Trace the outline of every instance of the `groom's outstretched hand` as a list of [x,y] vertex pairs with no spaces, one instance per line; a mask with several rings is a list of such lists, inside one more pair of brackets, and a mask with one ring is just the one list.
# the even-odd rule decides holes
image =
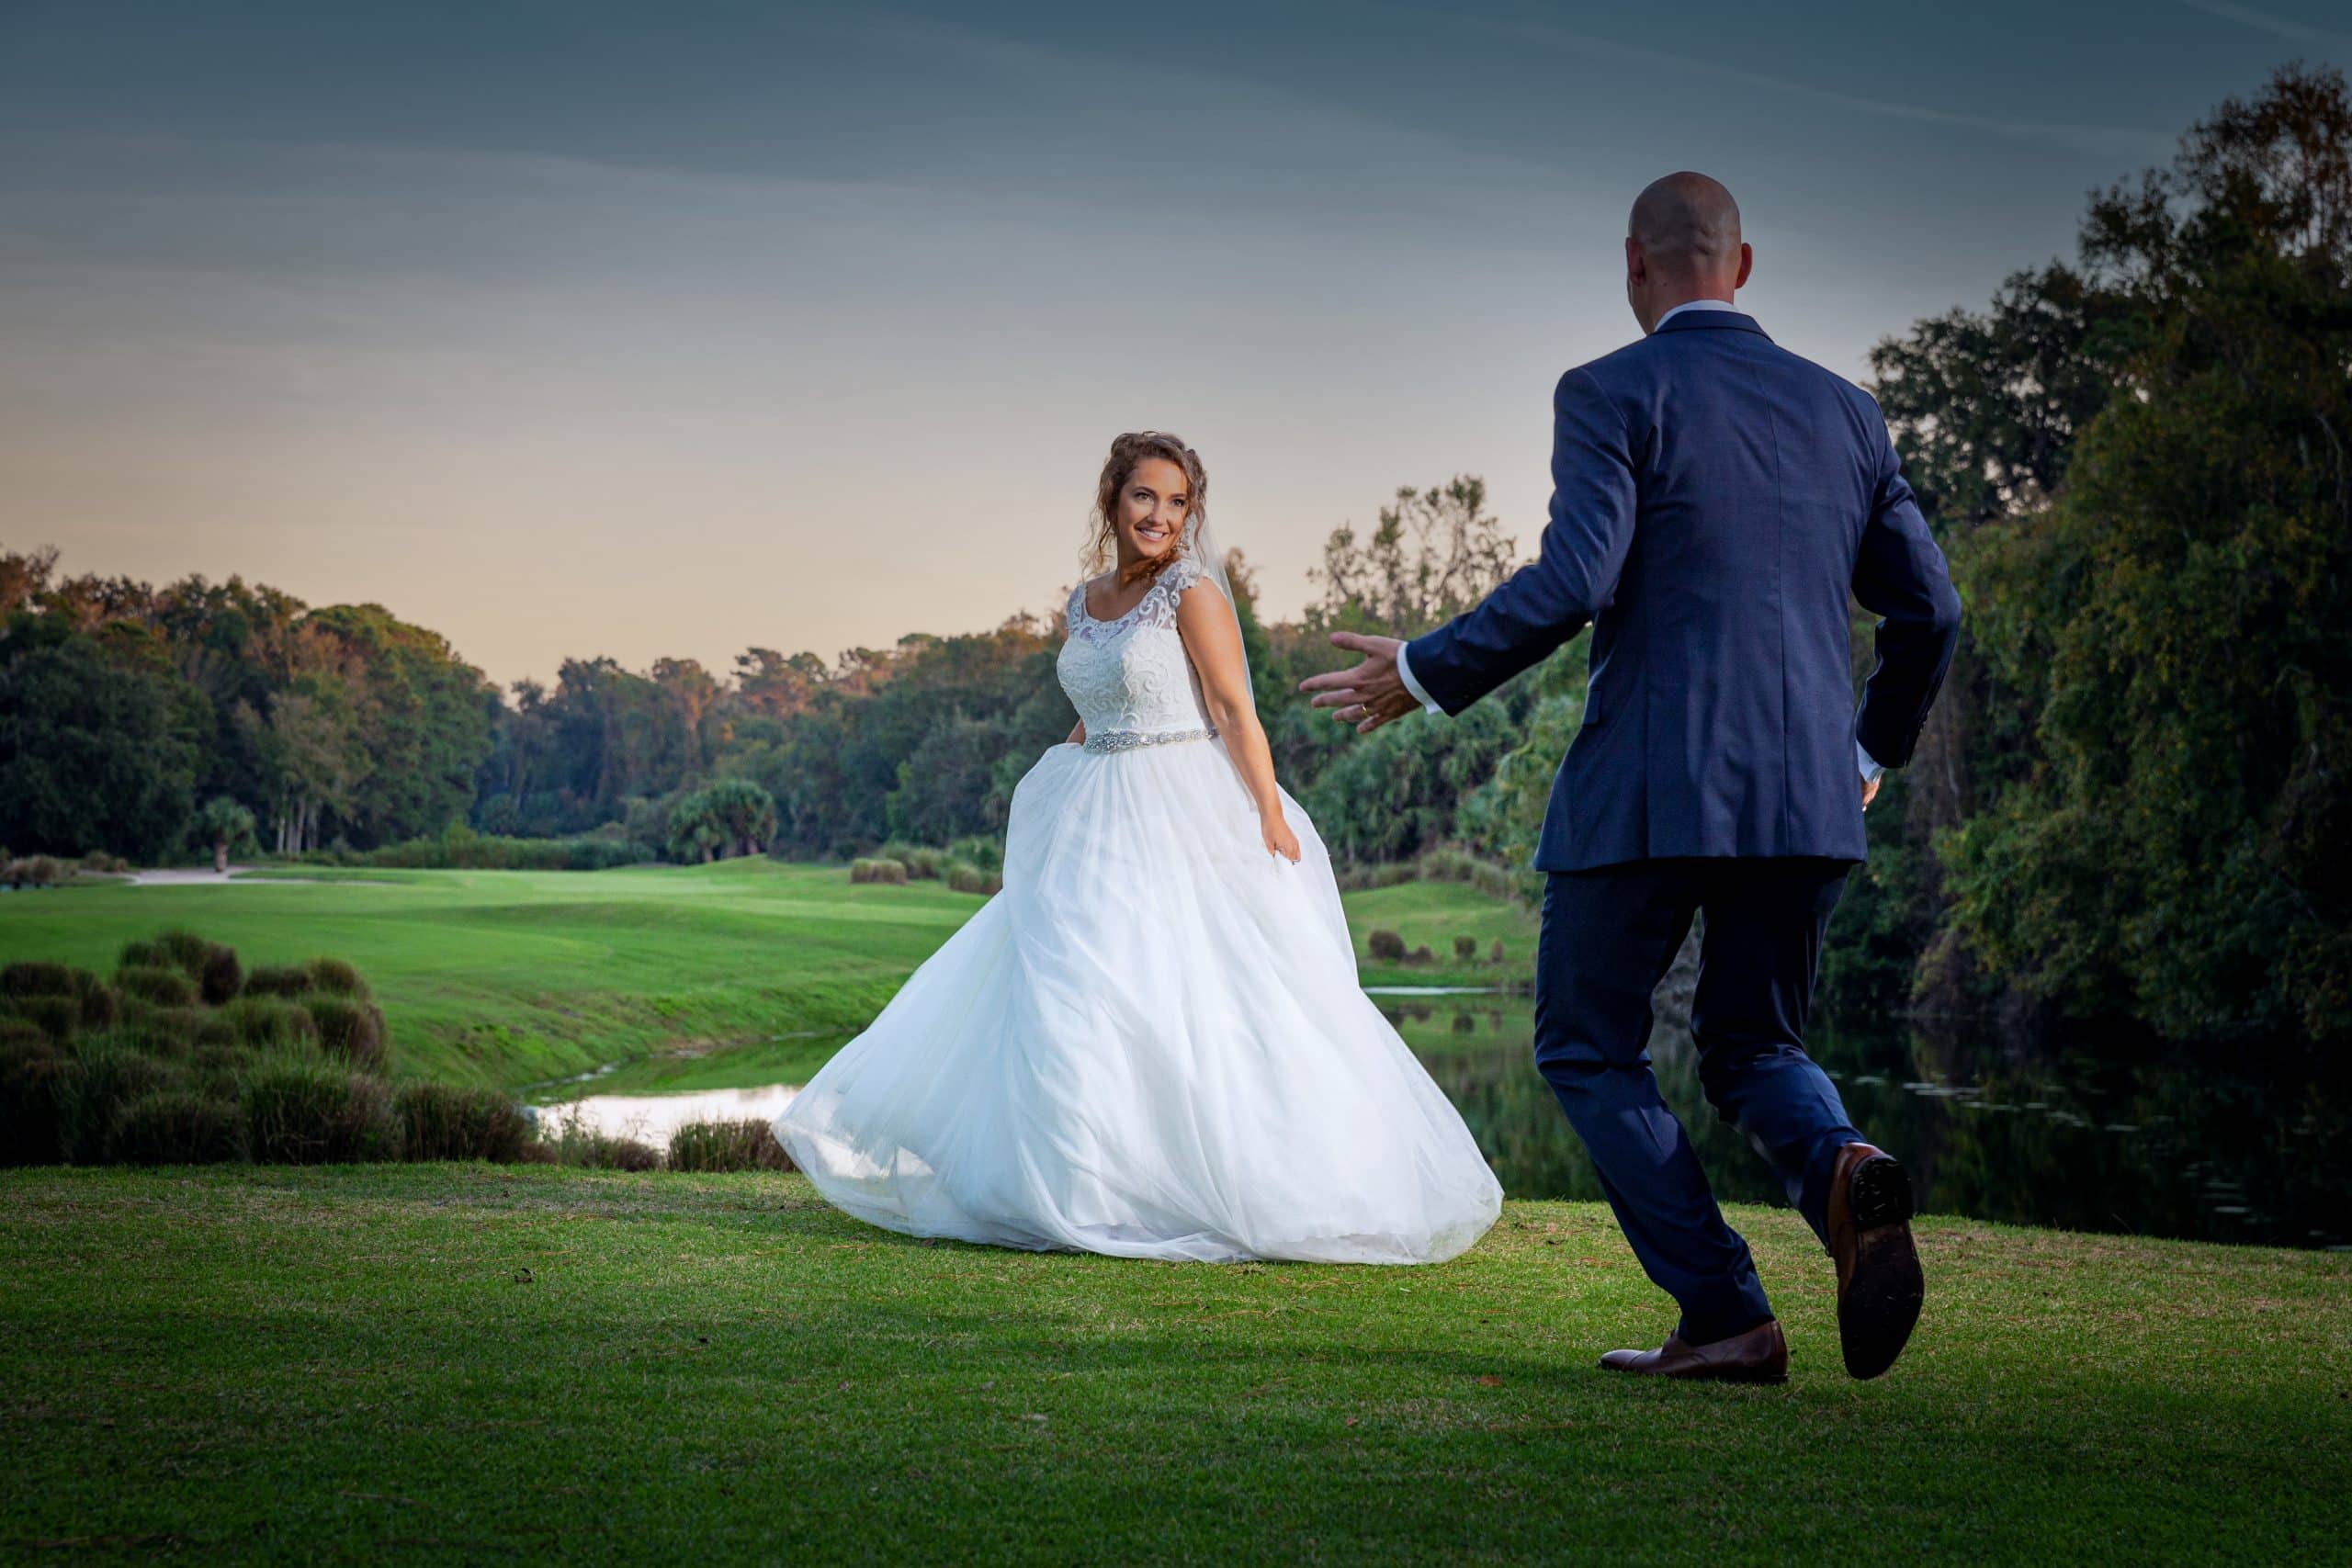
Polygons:
[[1403,639],[1340,631],[1329,634],[1334,647],[1363,655],[1362,661],[1350,668],[1311,677],[1300,682],[1300,691],[1314,694],[1311,705],[1334,709],[1334,718],[1354,725],[1359,734],[1367,733],[1419,707],[1397,673],[1396,654]]

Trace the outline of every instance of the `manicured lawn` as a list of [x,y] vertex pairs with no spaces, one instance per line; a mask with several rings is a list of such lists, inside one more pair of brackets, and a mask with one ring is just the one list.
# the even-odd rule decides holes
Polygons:
[[1518,1203],[1471,1255],[1435,1269],[1173,1266],[920,1244],[862,1227],[820,1204],[801,1179],[424,1166],[11,1170],[0,1188],[0,1555],[45,1561],[51,1550],[264,1561],[1005,1561],[1264,1560],[2312,1561],[2342,1554],[2352,1467],[2352,1258],[1924,1222],[1931,1299],[1919,1339],[1890,1377],[1858,1385],[1838,1369],[1826,1264],[1791,1214],[1740,1209],[1796,1348],[1784,1389],[1713,1389],[1623,1380],[1590,1365],[1599,1348],[1650,1340],[1668,1319],[1597,1207]]
[[[1538,919],[1534,911],[1518,904],[1490,897],[1462,883],[1425,881],[1344,894],[1343,901],[1363,984],[1506,986],[1523,988],[1532,983]],[[1427,946],[1436,960],[1430,964],[1376,963],[1365,958],[1368,933],[1374,929],[1393,931],[1404,940],[1408,952]],[[1453,942],[1457,936],[1469,936],[1476,942],[1476,961],[1464,966],[1454,958]],[[1499,966],[1487,962],[1491,945],[1498,939],[1504,943],[1504,961]]]
[[322,883],[257,881],[218,886],[90,888],[0,898],[0,958],[57,958],[107,972],[123,942],[176,925],[234,946],[248,966],[327,953],[349,959],[367,976],[391,1023],[396,1076],[513,1087],[693,1043],[803,1044],[817,1063],[875,1014],[901,982],[981,901],[931,882],[895,889],[851,886],[842,868],[789,866],[755,859],[694,868],[637,868],[602,873],[383,872]]
[[[56,958],[108,973],[123,942],[178,925],[234,946],[248,966],[332,953],[359,965],[389,1016],[396,1077],[517,1087],[682,1047],[724,1047],[735,1082],[753,1059],[778,1082],[806,1078],[847,1035],[866,1024],[903,980],[983,902],[934,883],[852,886],[843,867],[786,865],[759,858],[697,867],[646,867],[597,873],[434,872],[300,873],[330,881],[241,880],[224,886],[87,887],[0,897],[0,959]],[[1532,915],[1455,884],[1428,884],[1347,896],[1360,953],[1367,930],[1384,925],[1447,956],[1436,969],[1365,966],[1366,980],[1497,982],[1497,970],[1449,975],[1453,932],[1505,937],[1513,961],[1503,978],[1523,977],[1532,949]],[[690,1066],[647,1088],[697,1088]]]

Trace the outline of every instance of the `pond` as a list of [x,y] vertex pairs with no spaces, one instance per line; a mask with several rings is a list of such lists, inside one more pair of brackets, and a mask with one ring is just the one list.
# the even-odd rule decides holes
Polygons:
[[[1904,1029],[1866,1031],[1817,1027],[1812,1050],[1839,1088],[1854,1123],[1911,1167],[1924,1210],[2011,1223],[2308,1247],[2352,1247],[2352,1165],[2346,1154],[2346,1109],[2318,1088],[2281,1089],[2292,1075],[2242,1076],[2208,1066],[2103,1061],[2087,1052],[2051,1066],[2019,1066],[1996,1043],[1978,1050]],[[1599,1200],[1600,1191],[1584,1151],[1532,1062],[1532,1006],[1524,995],[1399,987],[1374,997],[1464,1116],[1510,1197]],[[842,1042],[830,1039],[698,1054],[688,1062],[636,1064],[556,1090],[566,1103],[537,1108],[662,1146],[675,1125],[694,1119],[773,1118],[792,1097],[790,1083],[775,1081],[787,1048],[793,1066],[820,1060]],[[1785,1201],[1763,1160],[1703,1102],[1694,1044],[1665,998],[1650,1050],[1663,1095],[1688,1129],[1721,1198],[1778,1205]]]

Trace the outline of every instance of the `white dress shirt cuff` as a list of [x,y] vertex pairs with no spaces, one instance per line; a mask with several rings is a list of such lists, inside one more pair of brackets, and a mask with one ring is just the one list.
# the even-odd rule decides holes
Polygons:
[[1878,778],[1883,771],[1883,766],[1872,758],[1857,739],[1855,747],[1856,759],[1862,781],[1867,783]]
[[1445,710],[1430,696],[1411,672],[1405,645],[1400,644],[1396,652],[1396,663],[1399,678],[1408,691],[1422,706],[1425,712],[1442,716]]

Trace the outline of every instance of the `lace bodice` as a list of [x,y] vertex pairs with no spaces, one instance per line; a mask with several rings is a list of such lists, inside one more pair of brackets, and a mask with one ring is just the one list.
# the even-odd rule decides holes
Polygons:
[[1165,741],[1196,739],[1211,734],[1199,680],[1177,631],[1177,599],[1203,575],[1196,562],[1184,558],[1165,570],[1131,610],[1110,621],[1097,620],[1086,611],[1084,581],[1071,592],[1065,613],[1069,634],[1057,658],[1057,677],[1087,729],[1086,748],[1100,751]]

